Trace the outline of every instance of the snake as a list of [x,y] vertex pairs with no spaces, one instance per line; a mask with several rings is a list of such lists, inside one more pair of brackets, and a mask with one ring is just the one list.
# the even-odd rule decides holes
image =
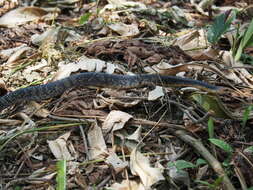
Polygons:
[[197,80],[175,76],[168,76],[156,74],[146,74],[128,75],[112,74],[97,72],[84,72],[86,73],[75,74],[65,78],[44,84],[22,88],[16,90],[8,93],[0,97],[0,111],[1,111],[13,105],[24,102],[29,101],[40,101],[52,98],[58,96],[62,95],[67,89],[82,87],[80,88],[89,87],[107,88],[118,89],[127,89],[138,88],[148,86],[178,87],[194,87],[209,93],[217,93],[221,88],[221,87],[213,85]]

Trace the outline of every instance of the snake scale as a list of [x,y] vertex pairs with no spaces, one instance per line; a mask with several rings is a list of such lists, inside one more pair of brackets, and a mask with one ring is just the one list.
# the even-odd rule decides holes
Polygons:
[[127,75],[122,75],[101,73],[91,72],[86,72],[88,73],[83,73],[72,75],[66,78],[52,82],[46,84],[28,87],[16,90],[8,93],[0,98],[0,111],[12,105],[26,101],[39,101],[51,98],[60,95],[70,88],[85,87],[99,87],[119,89],[126,89],[137,88],[147,86],[153,86],[155,85],[167,87],[185,87],[189,86],[198,88],[208,92],[215,93],[221,88],[216,86],[200,81],[187,78],[183,78],[175,76],[165,76],[154,74]]

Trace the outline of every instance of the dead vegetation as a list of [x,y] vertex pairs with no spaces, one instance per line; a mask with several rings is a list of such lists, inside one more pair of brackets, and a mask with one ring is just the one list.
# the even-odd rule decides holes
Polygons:
[[84,89],[71,89],[59,97],[41,102],[26,102],[4,110],[0,120],[0,189],[127,189],[131,190],[152,189],[240,189],[244,190],[253,188],[253,170],[252,113],[252,46],[253,30],[251,1],[235,1],[231,0],[217,1],[195,0],[187,1],[127,1],[123,0],[91,1],[70,0],[56,1],[32,1],[0,0],[0,83],[1,95],[19,88],[47,83],[81,72],[101,72],[123,74],[157,73],[163,75],[175,75],[204,81],[214,85],[228,88],[220,94],[210,94],[192,87],[182,88],[170,88],[160,87],[123,90],[99,89],[88,87]]

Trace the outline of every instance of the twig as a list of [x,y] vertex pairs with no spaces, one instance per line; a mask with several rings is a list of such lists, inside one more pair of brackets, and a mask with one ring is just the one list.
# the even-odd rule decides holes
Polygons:
[[[88,148],[87,141],[83,128],[82,124],[81,126],[80,124],[79,128],[81,132],[81,135],[82,137],[85,150],[88,151]],[[87,156],[87,160],[90,160],[89,155],[90,154],[86,154]]]

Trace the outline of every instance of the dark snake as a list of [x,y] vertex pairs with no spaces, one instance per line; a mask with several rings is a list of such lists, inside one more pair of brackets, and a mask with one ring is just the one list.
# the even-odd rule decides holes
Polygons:
[[58,96],[62,94],[67,90],[72,88],[83,87],[98,87],[105,88],[122,89],[126,89],[137,88],[147,86],[155,86],[153,85],[168,87],[193,87],[212,93],[217,93],[221,87],[216,86],[200,81],[187,78],[183,78],[175,76],[165,76],[154,74],[128,75],[122,75],[101,73],[91,72],[86,72],[88,73],[83,73],[69,76],[69,77],[42,85],[33,86],[20,89],[8,93],[0,98],[0,111],[12,105],[26,101],[39,101],[47,99]]

